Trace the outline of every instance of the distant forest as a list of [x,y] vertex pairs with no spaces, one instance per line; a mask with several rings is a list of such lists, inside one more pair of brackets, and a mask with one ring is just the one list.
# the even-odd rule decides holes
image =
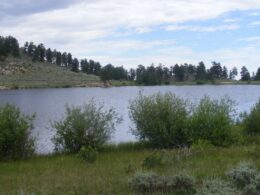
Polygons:
[[10,36],[6,37],[0,36],[0,61],[3,61],[10,55],[17,58],[21,57],[21,52],[30,57],[31,57],[32,61],[46,62],[55,65],[67,68],[74,72],[82,72],[88,74],[98,75],[105,82],[111,80],[123,80],[136,81],[137,84],[150,85],[168,84],[172,81],[180,82],[189,81],[196,81],[197,83],[209,81],[222,80],[234,80],[239,73],[242,81],[260,81],[260,68],[257,69],[256,73],[250,74],[246,66],[243,66],[240,71],[235,67],[230,70],[228,70],[226,66],[222,66],[221,63],[213,61],[210,68],[206,69],[204,62],[199,62],[198,65],[188,64],[177,64],[173,66],[167,67],[161,64],[157,65],[153,64],[147,67],[141,64],[135,69],[131,68],[129,71],[122,66],[117,67],[111,64],[103,66],[98,62],[91,59],[82,59],[74,58],[70,52],[60,52],[55,49],[47,48],[42,44],[36,45],[32,42],[26,42],[23,47],[20,48],[19,43],[16,38]]

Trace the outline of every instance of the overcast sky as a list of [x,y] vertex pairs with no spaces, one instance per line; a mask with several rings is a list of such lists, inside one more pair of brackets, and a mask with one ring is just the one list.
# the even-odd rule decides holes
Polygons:
[[46,47],[56,48],[61,51],[71,52],[75,57],[93,59],[100,62],[104,65],[110,63],[117,65],[123,65],[127,68],[135,67],[139,64],[147,65],[161,63],[168,66],[178,63],[197,63],[202,60],[209,68],[211,60],[218,61],[230,68],[234,66],[240,67],[245,64],[251,72],[260,67],[260,0],[43,0],[0,0],[0,34],[5,36],[10,35],[15,36],[22,45],[26,41],[32,41],[36,43],[44,43]]

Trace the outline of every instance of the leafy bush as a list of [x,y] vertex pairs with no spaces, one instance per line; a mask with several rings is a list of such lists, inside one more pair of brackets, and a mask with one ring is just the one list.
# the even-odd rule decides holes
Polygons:
[[89,146],[93,148],[100,148],[105,142],[109,140],[112,134],[115,130],[115,124],[120,123],[121,119],[117,115],[114,109],[110,109],[107,111],[103,111],[104,107],[102,105],[98,106],[92,101],[88,104],[86,104],[81,107],[66,107],[66,115],[63,119],[59,121],[55,121],[52,125],[57,131],[53,139],[55,146],[56,151],[61,151],[68,152],[72,153],[77,152],[84,146],[88,147]]
[[165,181],[164,177],[162,177],[154,173],[143,173],[139,172],[135,174],[133,178],[130,179],[128,183],[131,189],[141,192],[148,192],[163,191],[165,186]]
[[169,178],[166,180],[166,186],[172,188],[175,193],[180,194],[195,194],[196,190],[195,189],[195,179],[191,176],[184,174],[180,174]]
[[205,181],[204,179],[202,186],[197,192],[198,195],[235,195],[240,194],[238,190],[237,190],[229,183],[219,179],[206,179]]
[[227,176],[232,180],[237,187],[242,189],[246,186],[250,184],[253,184],[256,179],[257,173],[257,169],[250,163],[246,162],[242,162],[239,164],[234,168],[227,172]]
[[141,140],[146,140],[153,144],[153,146],[164,148],[169,148],[179,146],[187,145],[189,142],[187,131],[188,113],[187,106],[187,102],[171,93],[161,94],[159,93],[154,95],[148,96],[144,96],[141,92],[138,97],[134,100],[130,102],[130,117],[134,123],[136,127],[135,129],[132,129],[133,134],[137,136]]
[[14,159],[21,158],[25,158],[30,156],[34,153],[35,149],[35,144],[34,140],[30,135],[32,127],[34,116],[27,116],[22,114],[19,109],[14,106],[10,105],[0,106],[0,158],[6,159],[9,158]]
[[245,117],[243,122],[244,126],[245,132],[250,135],[256,135],[256,134],[260,135],[260,99],[257,104],[252,108],[250,113],[249,114],[245,114]]
[[260,191],[258,191],[255,184],[250,184],[246,186],[245,187],[243,190],[243,195],[259,195],[260,193]]
[[78,156],[84,160],[84,161],[92,163],[93,162],[96,160],[98,152],[97,151],[97,150],[89,146],[87,147],[83,146],[80,150],[78,154]]
[[160,176],[154,173],[136,173],[134,177],[129,180],[129,186],[134,190],[141,192],[173,192],[177,194],[194,194],[195,192],[195,181],[193,177],[187,175],[183,175],[183,174],[170,177],[162,176]]
[[202,99],[201,99],[199,104],[194,110],[191,119],[190,123],[191,137],[193,142],[197,142],[199,139],[208,140],[214,145],[220,146],[227,145],[233,142],[232,134],[231,129],[233,123],[233,119],[232,114],[234,112],[233,107],[233,103],[230,99],[226,98],[222,98],[220,101],[216,100],[211,100],[207,95]]

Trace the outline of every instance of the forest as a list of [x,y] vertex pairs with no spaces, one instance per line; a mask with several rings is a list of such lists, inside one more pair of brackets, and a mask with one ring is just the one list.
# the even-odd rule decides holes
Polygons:
[[172,65],[168,66],[161,64],[156,65],[154,64],[147,66],[140,64],[135,68],[131,68],[128,70],[123,66],[116,66],[111,64],[103,65],[94,60],[85,58],[83,59],[79,59],[75,57],[69,52],[62,52],[52,48],[48,48],[42,43],[38,44],[38,45],[31,41],[26,42],[22,47],[19,46],[19,42],[15,37],[9,36],[6,37],[0,36],[0,61],[4,61],[9,55],[19,59],[21,52],[31,58],[33,62],[39,61],[40,62],[44,62],[58,66],[65,67],[74,72],[81,72],[98,76],[100,76],[101,80],[105,82],[112,80],[123,80],[132,81],[140,85],[154,85],[169,84],[172,82],[183,82],[187,81],[196,82],[198,85],[208,81],[213,82],[217,80],[235,80],[239,75],[241,81],[260,81],[260,66],[256,71],[251,74],[246,66],[243,66],[240,71],[236,66],[229,70],[226,66],[221,64],[220,62],[212,61],[211,65],[208,69],[202,60],[197,65],[188,63]]

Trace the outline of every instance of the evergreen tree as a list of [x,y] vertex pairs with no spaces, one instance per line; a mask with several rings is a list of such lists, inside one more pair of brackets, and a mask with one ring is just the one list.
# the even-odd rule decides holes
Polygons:
[[214,61],[212,63],[211,69],[210,67],[209,74],[210,80],[221,79],[223,74],[222,68],[221,64]]
[[74,58],[72,62],[72,69],[70,69],[74,72],[79,72],[79,62],[77,58]]
[[260,81],[260,68],[258,68],[256,73],[255,78],[256,81]]
[[238,71],[236,67],[235,67],[230,71],[229,78],[229,79],[234,80],[237,75],[238,75]]
[[228,68],[227,70],[226,66],[224,66],[222,72],[222,79],[228,79]]
[[56,64],[59,66],[61,66],[62,61],[62,57],[61,52],[57,52],[56,55]]
[[129,72],[129,80],[133,81],[135,79],[136,75],[136,73],[135,69],[131,68]]
[[53,58],[53,54],[51,49],[49,47],[46,51],[46,58],[47,62],[52,63]]
[[101,64],[99,62],[95,62],[94,67],[94,75],[99,75],[101,71]]
[[206,80],[207,75],[206,70],[204,63],[205,62],[199,62],[198,67],[197,65],[196,75],[195,79],[198,80]]
[[240,71],[241,76],[241,80],[244,81],[250,81],[251,77],[250,78],[250,74],[248,70],[244,65],[241,69],[241,73]]
[[42,62],[44,62],[45,58],[45,54],[46,50],[44,45],[42,43],[40,44],[39,44],[37,48],[39,52],[39,60]]
[[28,52],[27,52],[29,56],[33,56],[34,54],[35,49],[36,51],[36,47],[33,42],[30,42],[29,46],[28,47]]
[[62,65],[66,67],[68,67],[68,56],[66,52],[63,52],[61,57]]
[[72,67],[72,61],[73,61],[71,53],[68,53],[68,67]]

